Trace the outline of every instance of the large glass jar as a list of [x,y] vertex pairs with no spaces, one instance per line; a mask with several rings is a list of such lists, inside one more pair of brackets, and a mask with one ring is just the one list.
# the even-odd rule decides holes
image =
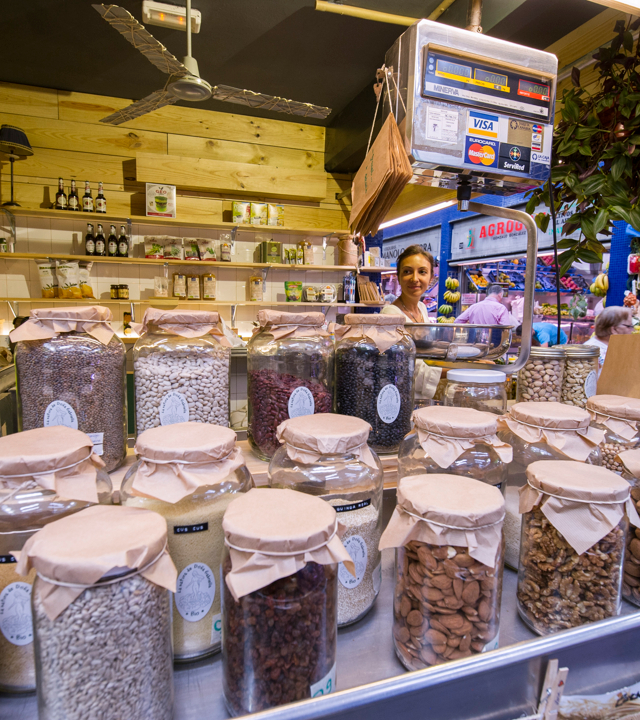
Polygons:
[[337,535],[338,522],[335,510],[320,498],[288,489],[258,488],[240,496],[229,506],[223,521],[227,549],[222,568],[223,595],[222,620],[223,691],[228,710],[232,716],[258,712],[287,703],[327,694],[335,690],[336,670],[338,563],[345,562],[350,572],[355,575],[352,560]]
[[528,484],[521,495],[521,506],[523,513],[517,596],[519,614],[531,630],[543,635],[618,615],[620,611],[624,556],[628,524],[624,506],[629,497],[629,483],[607,469],[578,462],[543,461],[532,463],[527,470]]
[[276,451],[269,465],[269,486],[277,488],[288,488],[320,497],[334,507],[344,531],[341,538],[356,567],[355,578],[341,563],[338,569],[338,627],[348,625],[361,619],[371,609],[379,592],[381,583],[381,557],[378,548],[382,527],[383,470],[379,459],[367,445],[370,426],[358,418],[333,414],[321,414],[286,420],[278,429],[278,438],[285,443]]
[[561,402],[566,354],[562,347],[556,346],[554,347],[532,347],[528,361],[518,374],[517,402]]
[[369,445],[379,454],[396,452],[404,435],[410,430],[414,390],[415,345],[412,338],[401,329],[405,318],[394,315],[362,315],[350,314],[345,317],[345,326],[336,329],[336,336],[340,338],[336,347],[336,411],[341,414],[358,417],[368,422],[372,428],[369,438]]
[[109,324],[111,313],[106,307],[91,306],[66,308],[43,308],[32,310],[30,319],[11,333],[11,340],[17,343],[15,358],[17,375],[19,426],[21,430],[60,425],[80,430],[88,434],[94,443],[95,452],[100,455],[108,472],[118,467],[126,456],[127,431],[126,426],[126,364],[124,344],[114,333]]
[[404,478],[398,485],[398,505],[381,541],[380,548],[396,547],[396,574],[393,635],[396,654],[407,670],[416,670],[498,648],[502,578],[502,522],[504,515],[504,499],[496,488],[466,477],[433,474]]
[[598,466],[602,464],[602,454],[600,447],[604,436],[602,432],[590,426],[590,416],[586,410],[556,402],[523,402],[514,404],[507,414],[498,419],[498,437],[513,447],[513,460],[508,466],[508,477],[506,493],[506,514],[504,528],[506,545],[504,562],[513,569],[517,570],[521,532],[521,518],[519,510],[518,490],[527,482],[526,470],[531,463],[541,460],[575,460]]
[[[98,501],[105,504],[111,503],[111,482],[107,473],[91,461],[92,442],[84,433],[60,426],[32,430],[0,438],[0,692],[27,692],[35,690],[35,666],[33,648],[33,635],[30,596],[35,574],[33,570],[24,578],[16,574],[16,559],[11,553],[22,549],[27,540],[41,528],[57,519],[74,513]],[[49,484],[53,476],[54,488]]]
[[640,433],[637,425],[640,420],[640,400],[614,395],[594,395],[587,400],[586,407],[592,418],[592,427],[600,429],[604,432],[604,440],[602,447],[603,465],[612,471],[620,473],[624,470],[618,458],[618,453],[637,448],[640,444]]
[[562,389],[561,402],[570,405],[585,408],[590,397],[595,395],[598,376],[600,351],[598,347],[587,345],[568,345],[561,346],[565,350],[566,360]]
[[412,418],[415,429],[403,439],[398,452],[398,478],[427,473],[445,473],[469,477],[495,486],[505,493],[508,463],[512,460],[512,448],[497,437],[497,420],[495,414],[467,408],[453,408],[442,406],[431,406],[414,411]]
[[173,597],[173,648],[175,661],[191,661],[217,652],[221,647],[220,567],[224,541],[222,519],[227,507],[236,496],[254,486],[240,449],[236,445],[236,433],[229,428],[199,423],[182,423],[167,427],[153,428],[138,436],[135,449],[139,459],[125,475],[121,491],[121,503],[128,507],[142,507],[161,514],[167,522],[169,552],[178,572],[177,590]]
[[444,405],[463,408],[473,408],[477,410],[499,414],[503,414],[507,410],[506,376],[504,372],[493,370],[449,370],[447,374],[447,383],[444,396]]
[[636,517],[629,511],[630,524],[625,553],[622,593],[624,598],[635,605],[640,607],[640,523],[637,516],[640,512],[640,449],[622,451],[618,459],[623,468],[622,478],[628,481],[631,486],[630,493],[631,501],[636,512]]
[[140,337],[133,348],[133,360],[136,406],[136,428],[138,434],[150,428],[191,421],[224,426],[229,426],[229,393],[230,351],[229,342],[218,328],[219,317],[217,312],[199,311],[166,311],[150,308],[145,313]]
[[334,344],[331,335],[323,329],[325,318],[323,313],[292,313],[262,310],[258,314],[260,328],[248,343],[247,352],[248,387],[248,438],[255,453],[263,460],[269,460],[280,445],[276,436],[278,425],[287,418],[329,412],[333,409]]
[[[171,612],[169,588],[175,583],[176,573],[165,547],[167,536],[166,524],[159,515],[143,510],[118,507],[94,506],[45,526],[26,543],[16,569],[22,575],[35,568],[37,573],[32,596],[38,708],[39,720],[85,720],[89,718],[149,718],[169,720],[173,717],[173,675],[171,643]],[[74,593],[68,593],[68,583],[74,584]]]

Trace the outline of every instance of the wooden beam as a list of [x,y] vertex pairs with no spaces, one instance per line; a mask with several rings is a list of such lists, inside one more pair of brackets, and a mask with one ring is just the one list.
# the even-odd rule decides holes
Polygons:
[[385,218],[386,222],[430,206],[456,198],[456,190],[451,190],[438,188],[434,188],[418,185],[412,183],[407,185],[398,198]]
[[[52,118],[56,119],[58,115],[58,107],[57,90],[27,86],[10,83],[0,83],[0,112],[6,112],[21,115]],[[19,122],[15,122],[17,126],[22,127]]]

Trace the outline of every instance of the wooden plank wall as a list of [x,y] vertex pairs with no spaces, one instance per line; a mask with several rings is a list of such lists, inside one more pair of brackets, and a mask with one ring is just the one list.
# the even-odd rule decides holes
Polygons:
[[[60,175],[68,188],[70,178],[75,178],[81,195],[84,181],[90,180],[95,198],[98,181],[103,180],[110,214],[144,214],[143,183],[137,181],[136,157],[143,157],[149,181],[149,160],[163,156],[167,165],[172,156],[205,160],[207,168],[229,173],[229,178],[217,181],[218,192],[206,192],[198,181],[181,174],[182,186],[178,190],[178,217],[185,222],[209,220],[213,223],[231,220],[231,199],[284,200],[286,226],[292,228],[347,229],[349,197],[337,202],[334,195],[350,187],[351,176],[324,174],[325,128],[306,124],[209,111],[194,107],[169,106],[117,127],[101,124],[99,119],[129,104],[129,100],[0,82],[0,122],[18,126],[25,131],[34,150],[34,156],[15,163],[15,197],[24,208],[46,208],[52,205]],[[251,186],[255,192],[242,192],[230,172],[237,172],[242,163],[262,183]],[[0,197],[3,202],[9,198],[9,164],[3,155],[0,167]],[[291,178],[310,178],[309,188],[293,190]],[[283,199],[292,197],[314,198],[310,200]],[[271,176],[276,179],[266,184],[263,179]]]

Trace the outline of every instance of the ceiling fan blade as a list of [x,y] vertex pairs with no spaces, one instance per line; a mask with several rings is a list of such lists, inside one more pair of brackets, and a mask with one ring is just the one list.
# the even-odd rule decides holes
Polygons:
[[115,125],[119,125],[165,106],[172,104],[178,101],[178,97],[174,96],[165,89],[155,92],[142,99],[135,102],[125,108],[110,115],[100,120],[100,122]]
[[306,117],[324,119],[332,112],[331,108],[318,106],[308,103],[304,103],[283,98],[223,85],[212,86],[212,98],[218,100],[240,104],[246,106]]
[[119,32],[156,67],[167,74],[181,76],[190,74],[186,67],[156,39],[125,9],[116,5],[93,4],[93,8],[113,27]]

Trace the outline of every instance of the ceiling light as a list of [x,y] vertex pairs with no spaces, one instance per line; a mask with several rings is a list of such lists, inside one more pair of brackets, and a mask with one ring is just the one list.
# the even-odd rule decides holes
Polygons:
[[381,224],[379,229],[384,229],[407,221],[416,218],[424,216],[451,206],[457,204],[457,200],[451,200],[434,205],[408,214]]
[[[186,8],[180,6],[157,2],[154,0],[143,0],[142,9],[142,19],[145,24],[171,28],[186,31]],[[191,29],[194,34],[199,33],[201,25],[201,11],[193,9],[191,11]]]
[[628,13],[634,15],[640,15],[640,0],[592,0],[590,1],[625,13]]

